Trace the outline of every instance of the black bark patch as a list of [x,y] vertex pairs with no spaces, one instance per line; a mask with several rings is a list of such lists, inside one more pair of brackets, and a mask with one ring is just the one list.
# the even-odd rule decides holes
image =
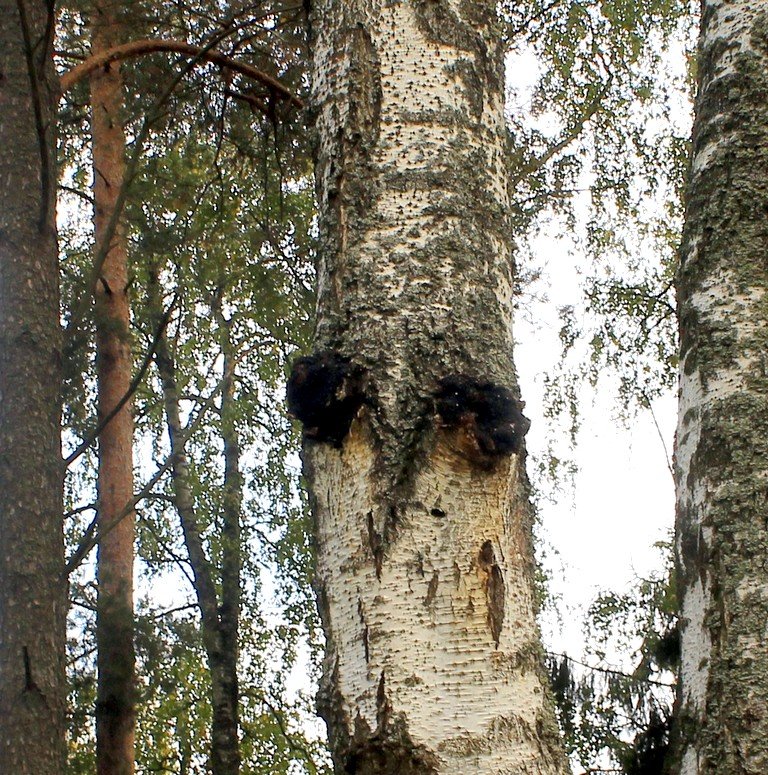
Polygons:
[[428,608],[432,606],[435,600],[439,584],[439,572],[435,569],[429,583],[426,596],[424,600],[424,606]]
[[373,558],[375,571],[377,579],[381,580],[381,575],[384,552],[384,540],[381,534],[376,530],[374,520],[373,512],[369,511],[367,517],[368,544]]
[[438,759],[423,747],[415,744],[411,738],[404,720],[400,717],[393,718],[391,705],[386,694],[385,672],[382,671],[377,691],[377,730],[372,735],[368,726],[358,717],[355,724],[355,728],[348,755],[344,759],[342,772],[358,775],[431,775],[438,772]]
[[23,650],[23,658],[25,678],[25,691],[40,691],[33,677],[30,657],[28,648],[24,645]]
[[379,728],[386,728],[391,714],[391,707],[386,694],[386,687],[385,672],[382,670],[377,691],[377,721]]
[[362,631],[362,641],[364,649],[364,655],[366,663],[368,663],[370,658],[370,652],[369,629],[366,622],[362,601],[358,599],[358,614],[360,621],[363,626]]
[[289,414],[304,424],[304,437],[318,442],[331,443],[335,448],[340,448],[359,409],[365,401],[363,386],[364,369],[351,363],[350,359],[330,351],[323,352],[299,358],[295,361],[287,384],[286,397]]
[[496,561],[494,549],[491,541],[487,540],[482,545],[478,558],[480,567],[487,572],[485,584],[488,610],[488,622],[492,637],[498,648],[505,612],[505,586],[502,572]]
[[461,374],[454,374],[441,378],[435,397],[435,408],[444,427],[465,431],[474,444],[478,463],[486,463],[494,459],[519,452],[522,440],[531,423],[522,413],[524,404],[515,397],[509,389],[487,381],[483,381]]

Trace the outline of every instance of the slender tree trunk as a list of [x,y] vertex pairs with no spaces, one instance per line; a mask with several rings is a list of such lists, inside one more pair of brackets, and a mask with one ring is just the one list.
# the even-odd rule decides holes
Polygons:
[[681,598],[682,652],[679,737],[682,775],[768,773],[768,578],[766,517],[768,454],[768,307],[766,301],[768,290],[768,99],[768,3],[757,0],[705,0],[703,10],[699,58],[699,83],[681,265],[678,278],[681,348],[679,423],[677,433],[677,544]]
[[318,136],[317,178],[322,234],[315,355],[297,361],[288,388],[289,408],[305,424],[305,463],[312,490],[317,553],[316,586],[328,645],[319,705],[328,727],[338,773],[564,773],[567,769],[541,667],[541,647],[535,617],[529,495],[522,441],[528,423],[522,415],[512,355],[512,272],[504,110],[503,55],[492,2],[419,0],[404,2],[319,0],[314,9],[313,97]]
[[66,586],[63,573],[62,482],[59,397],[61,380],[58,267],[55,222],[55,146],[54,119],[57,88],[52,66],[53,12],[48,2],[0,0],[0,305],[0,773],[16,775],[63,775],[65,764],[64,718],[65,702],[64,646],[65,642]]
[[221,591],[220,619],[223,664],[226,683],[225,689],[234,719],[235,730],[239,729],[238,646],[241,603],[241,521],[243,479],[240,469],[240,442],[235,420],[236,355],[232,335],[231,321],[226,318],[219,303],[215,305],[214,312],[220,332],[220,344],[223,355],[223,381],[221,407],[221,432],[224,450],[224,473],[222,510]]
[[[164,400],[173,465],[172,471],[176,509],[179,515],[195,584],[195,590],[201,615],[202,638],[209,665],[212,707],[210,768],[213,775],[238,775],[240,764],[237,705],[232,703],[237,694],[237,683],[228,672],[227,652],[212,564],[206,554],[201,532],[195,512],[194,496],[189,482],[188,461],[184,448],[185,440],[180,413],[175,364],[165,333],[161,332],[158,341],[155,358],[163,387]],[[156,275],[150,279],[150,302],[154,319],[161,325],[163,320],[158,281]]]
[[[96,713],[97,771],[100,775],[131,775],[134,769],[135,703],[135,675],[133,590],[134,516],[132,512],[101,538],[98,553],[97,649],[98,681]],[[111,237],[95,292],[99,417],[106,417],[114,410],[129,390],[132,366],[126,232],[121,218]],[[125,138],[123,128],[123,87],[119,64],[115,62],[94,73],[91,78],[92,128],[95,214],[95,245],[100,246],[109,236],[109,223],[116,215],[117,200],[125,177]],[[133,425],[131,404],[129,400],[104,428],[99,437],[99,529],[112,525],[133,495]],[[115,5],[103,0],[95,4],[92,16],[92,51],[94,55],[121,42],[121,28]]]

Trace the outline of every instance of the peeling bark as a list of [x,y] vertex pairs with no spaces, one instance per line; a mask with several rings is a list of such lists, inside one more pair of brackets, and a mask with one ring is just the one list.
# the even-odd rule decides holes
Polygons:
[[56,178],[54,116],[56,86],[52,63],[53,14],[49,2],[0,0],[0,299],[0,772],[16,775],[63,775],[65,764],[65,639],[66,591],[62,521],[63,505],[60,439],[61,336],[59,318],[59,282],[55,219],[55,188]]
[[317,187],[322,223],[315,350],[356,366],[365,376],[351,422],[337,440],[305,433],[305,467],[311,486],[317,550],[316,588],[328,645],[318,706],[328,725],[336,770],[349,773],[566,773],[540,662],[541,651],[535,619],[531,520],[522,438],[526,430],[512,357],[512,275],[501,45],[492,4],[461,0],[418,0],[399,2],[323,0],[314,5],[313,109],[317,126]]
[[[98,551],[98,591],[96,633],[98,677],[96,712],[96,746],[97,772],[103,775],[129,775],[133,774],[136,701],[134,635],[133,576],[135,513],[123,514],[124,507],[133,498],[133,429],[132,406],[130,399],[117,411],[99,434],[98,490],[99,494],[98,529],[101,534]],[[110,228],[125,181],[125,137],[123,127],[123,85],[118,62],[96,71],[90,80],[94,182],[94,233],[97,253],[109,239],[94,292],[99,414],[100,420],[112,414],[131,390],[132,352],[130,337],[130,303],[128,293],[128,264],[126,228],[120,216],[114,231]],[[92,17],[92,52],[96,54],[116,44],[124,31],[115,6],[103,1],[95,4]]]
[[699,85],[678,290],[681,341],[680,404],[676,446],[677,510],[677,550],[681,597],[681,672],[678,735],[682,775],[768,773],[768,581],[766,517],[768,454],[768,373],[765,359],[768,348],[768,264],[764,261],[768,239],[768,12],[764,1],[704,2],[699,57]]

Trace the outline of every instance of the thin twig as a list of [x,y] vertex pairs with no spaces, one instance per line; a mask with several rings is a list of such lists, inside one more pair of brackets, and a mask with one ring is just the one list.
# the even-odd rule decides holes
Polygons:
[[565,654],[554,652],[546,652],[551,657],[556,657],[581,666],[591,671],[605,674],[612,675],[641,683],[667,688],[674,688],[676,684],[656,680],[648,678],[641,679],[620,670],[610,668],[591,665],[573,658]]
[[90,447],[107,426],[128,402],[140,385],[154,357],[155,351],[164,329],[167,325],[177,300],[175,296],[160,322],[160,328],[156,331],[149,349],[144,358],[140,368],[125,393],[120,400],[113,408],[95,427],[80,444],[63,462],[64,468],[68,467]]

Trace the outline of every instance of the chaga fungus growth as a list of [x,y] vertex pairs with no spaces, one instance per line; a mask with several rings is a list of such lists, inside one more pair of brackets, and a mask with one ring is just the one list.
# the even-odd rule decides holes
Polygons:
[[487,381],[480,381],[459,373],[441,378],[435,397],[435,406],[443,427],[463,431],[470,441],[469,447],[480,464],[488,464],[501,457],[519,452],[522,440],[530,426],[530,422],[522,413],[524,403],[515,398],[509,389]]
[[351,363],[350,359],[331,351],[324,351],[313,355],[301,357],[295,361],[287,384],[286,399],[289,413],[303,424],[305,437],[318,442],[331,443],[335,448],[340,448],[360,407],[365,401],[363,386],[364,368]]

